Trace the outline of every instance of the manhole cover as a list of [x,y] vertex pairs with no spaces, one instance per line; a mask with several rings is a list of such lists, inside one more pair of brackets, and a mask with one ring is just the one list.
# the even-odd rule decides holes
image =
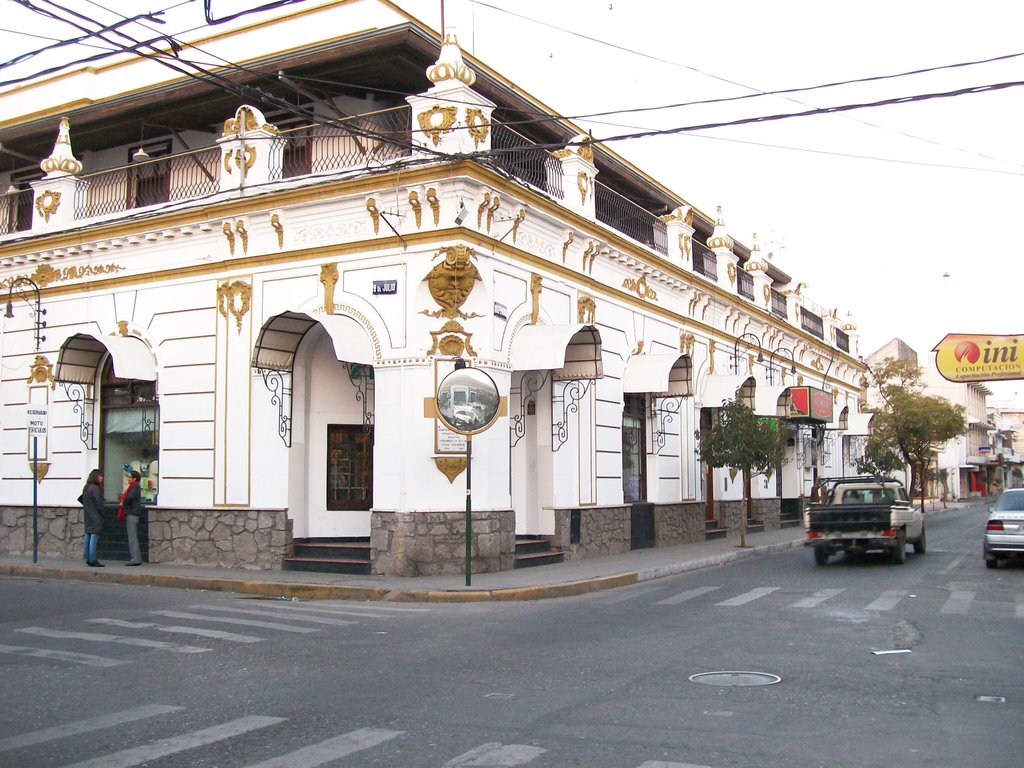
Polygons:
[[718,686],[742,687],[771,685],[781,682],[781,677],[768,673],[748,671],[718,671],[697,674],[690,676],[689,680],[696,683]]

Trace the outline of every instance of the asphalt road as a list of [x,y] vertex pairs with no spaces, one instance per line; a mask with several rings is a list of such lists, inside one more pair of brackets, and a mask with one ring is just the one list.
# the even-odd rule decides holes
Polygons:
[[[1021,766],[1024,758],[1024,565],[986,571],[981,555],[982,508],[929,516],[928,553],[891,566],[880,556],[834,560],[820,568],[803,548],[581,597],[521,603],[415,604],[280,601],[203,592],[23,579],[0,580],[0,764],[6,768],[171,766],[249,768],[502,766],[616,768],[868,766]],[[770,686],[754,675],[727,675],[706,686],[689,678],[709,672],[756,672],[781,678]]]

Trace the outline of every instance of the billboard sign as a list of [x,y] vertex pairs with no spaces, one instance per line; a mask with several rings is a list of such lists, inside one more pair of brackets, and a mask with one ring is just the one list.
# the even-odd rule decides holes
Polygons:
[[831,421],[833,417],[833,396],[825,390],[809,386],[789,387],[790,399],[790,419],[798,420]]
[[947,334],[934,348],[936,369],[945,379],[955,382],[973,382],[1024,379],[1024,350],[1019,349],[1018,342],[1021,337],[1013,335],[997,336],[993,335]]

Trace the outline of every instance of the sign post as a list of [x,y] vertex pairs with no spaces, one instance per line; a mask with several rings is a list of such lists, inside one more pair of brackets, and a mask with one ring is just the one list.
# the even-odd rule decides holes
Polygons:
[[29,404],[26,409],[27,425],[28,432],[32,440],[33,522],[33,564],[38,564],[38,440],[40,436],[46,437],[48,429],[48,406]]
[[438,386],[436,397],[436,410],[439,418],[448,429],[466,436],[465,586],[471,586],[472,512],[471,481],[472,436],[491,427],[500,412],[501,400],[496,384],[488,374],[479,369],[466,367],[464,360],[458,359],[455,365],[455,369],[444,377]]

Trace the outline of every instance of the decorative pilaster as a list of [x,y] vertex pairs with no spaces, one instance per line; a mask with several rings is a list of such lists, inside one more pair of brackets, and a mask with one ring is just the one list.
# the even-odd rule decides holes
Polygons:
[[580,134],[574,138],[566,148],[552,153],[552,155],[561,161],[563,179],[564,203],[567,207],[592,221],[596,219],[595,208],[595,181],[597,173],[591,138],[585,134]]
[[40,167],[46,174],[45,178],[29,183],[34,192],[33,230],[41,230],[63,228],[71,225],[75,219],[74,208],[74,198],[79,185],[83,183],[76,177],[83,169],[82,163],[74,157],[71,144],[69,118],[62,117],[59,124],[58,135],[51,155],[40,163]]
[[237,109],[234,117],[225,121],[222,136],[216,141],[221,147],[222,171],[220,177],[221,192],[264,184],[280,175],[283,152],[274,150],[279,133],[276,127],[268,123],[260,110],[244,104]]
[[421,148],[414,156],[432,156],[436,154],[455,155],[490,151],[492,144],[491,113],[496,105],[471,89],[477,75],[464,61],[454,29],[447,28],[438,60],[426,70],[427,77],[434,85],[423,93],[407,97],[414,119],[412,138],[414,144]]
[[668,247],[670,256],[684,267],[692,270],[692,236],[695,230],[692,224],[693,212],[691,206],[681,206],[662,218],[666,225]]
[[738,258],[733,251],[734,243],[725,226],[722,213],[722,207],[718,205],[715,228],[707,243],[709,248],[715,253],[717,259],[718,273],[718,284],[732,293],[736,293],[736,279]]

